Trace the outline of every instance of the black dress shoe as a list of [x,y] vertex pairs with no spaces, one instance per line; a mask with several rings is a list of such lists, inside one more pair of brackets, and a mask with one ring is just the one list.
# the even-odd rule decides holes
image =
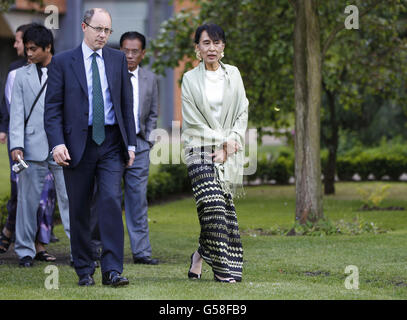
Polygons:
[[89,274],[88,274],[81,276],[78,283],[79,286],[90,286],[95,284],[93,277]]
[[114,287],[128,285],[129,283],[128,279],[122,276],[116,271],[109,271],[102,274],[102,284],[105,285],[110,285]]
[[30,256],[26,256],[22,258],[19,261],[19,266],[22,267],[32,267],[33,265],[33,260]]
[[139,258],[133,257],[133,260],[135,264],[140,264],[155,265],[159,264],[159,260],[157,259],[153,259],[150,257],[145,257]]

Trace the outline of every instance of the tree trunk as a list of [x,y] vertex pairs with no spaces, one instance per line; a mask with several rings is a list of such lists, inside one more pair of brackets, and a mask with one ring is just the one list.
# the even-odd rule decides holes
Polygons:
[[335,194],[335,184],[336,164],[338,144],[339,137],[338,132],[339,129],[338,124],[336,117],[335,98],[335,94],[327,89],[325,91],[327,95],[328,101],[329,111],[329,115],[330,137],[328,137],[327,142],[329,154],[328,155],[328,159],[325,170],[324,183],[324,191],[325,195]]
[[296,114],[295,123],[295,167],[296,189],[296,221],[302,224],[308,221],[314,222],[323,217],[321,172],[320,149],[320,115],[322,84],[320,34],[316,0],[298,0],[295,2],[296,20],[294,34],[294,74]]

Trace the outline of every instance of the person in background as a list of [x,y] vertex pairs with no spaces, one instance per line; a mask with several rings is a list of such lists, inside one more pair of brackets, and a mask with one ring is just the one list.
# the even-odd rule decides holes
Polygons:
[[133,256],[133,260],[135,264],[140,264],[155,265],[159,263],[158,259],[151,258],[151,245],[149,240],[147,190],[150,161],[149,156],[150,150],[154,143],[150,137],[151,132],[157,127],[158,103],[158,87],[156,75],[140,66],[146,52],[146,39],[143,35],[135,31],[125,33],[121,36],[120,43],[120,50],[124,52],[127,59],[129,75],[133,90],[133,110],[135,121],[137,144],[136,142],[135,160],[132,166],[125,169],[124,173],[125,207],[126,222]]
[[51,256],[45,249],[43,243],[34,241],[38,233],[37,210],[48,172],[51,171],[55,180],[55,185],[62,221],[68,238],[70,237],[69,226],[69,214],[68,201],[62,169],[53,161],[49,151],[49,146],[44,127],[44,102],[48,73],[48,67],[54,53],[53,36],[50,30],[40,24],[33,24],[24,32],[23,41],[27,58],[32,63],[17,70],[13,87],[10,110],[10,149],[12,160],[17,163],[20,158],[27,162],[28,167],[19,173],[17,206],[15,251],[20,259],[19,266],[24,267],[32,267],[34,258],[41,261],[54,261],[55,257]]
[[[0,143],[7,143],[10,167],[10,198],[7,204],[8,216],[4,227],[0,234],[0,253],[6,253],[12,241],[12,237],[15,232],[15,228],[17,205],[17,186],[18,176],[11,168],[14,162],[12,161],[9,146],[8,132],[9,126],[9,118],[11,99],[11,93],[17,69],[29,63],[25,55],[23,39],[24,32],[32,25],[30,24],[18,26],[16,32],[14,46],[18,56],[22,58],[14,62],[10,65],[3,98],[0,109]],[[46,178],[47,183],[45,183],[37,213],[38,221],[38,229],[36,243],[36,247],[42,250],[43,248],[42,244],[47,244],[54,239],[52,231],[53,225],[53,216],[55,209],[55,204],[56,196],[53,176],[50,171]],[[55,259],[51,255],[47,258],[51,261]]]

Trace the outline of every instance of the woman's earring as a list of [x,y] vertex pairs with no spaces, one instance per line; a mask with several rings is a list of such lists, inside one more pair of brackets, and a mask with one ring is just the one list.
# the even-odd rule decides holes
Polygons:
[[196,57],[200,62],[202,59],[201,54],[199,50],[196,50]]
[[223,51],[221,54],[221,59],[223,59],[225,55]]

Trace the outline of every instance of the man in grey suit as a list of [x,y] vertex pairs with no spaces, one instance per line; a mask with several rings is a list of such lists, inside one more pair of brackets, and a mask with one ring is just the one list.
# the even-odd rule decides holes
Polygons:
[[150,150],[154,143],[151,139],[150,134],[155,129],[157,124],[158,102],[158,86],[156,76],[151,72],[140,67],[140,63],[145,55],[145,51],[146,41],[144,36],[137,32],[126,32],[121,36],[120,43],[120,48],[126,55],[129,71],[129,75],[133,90],[133,96],[135,125],[137,137],[137,144],[135,154],[135,160],[132,166],[125,169],[124,176],[125,198],[125,210],[126,222],[130,240],[134,263],[154,265],[159,263],[157,259],[151,258],[151,247],[149,239],[149,234],[147,212],[148,207],[147,200],[147,186],[150,162],[149,157]]
[[[16,227],[15,251],[20,259],[20,267],[32,267],[34,258],[47,261],[48,252],[44,251],[36,253],[35,242],[37,228],[37,210],[46,176],[49,170],[53,173],[60,212],[66,235],[70,238],[69,205],[62,168],[53,161],[49,151],[48,139],[44,127],[44,103],[47,75],[47,67],[51,61],[54,52],[53,41],[53,36],[50,30],[41,25],[34,24],[24,33],[23,40],[27,57],[32,63],[17,70],[12,92],[10,112],[10,147],[12,160],[17,162],[19,157],[27,162],[28,168],[19,173]],[[34,104],[37,97],[38,101]]]

